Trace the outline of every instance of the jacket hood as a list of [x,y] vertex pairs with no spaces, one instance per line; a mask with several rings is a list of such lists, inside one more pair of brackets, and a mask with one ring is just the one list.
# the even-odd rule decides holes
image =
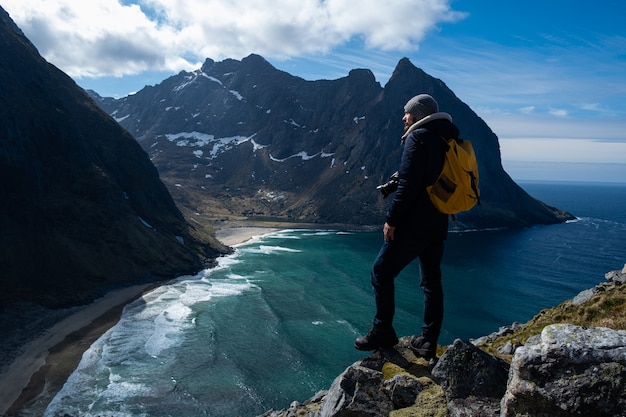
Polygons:
[[424,128],[447,139],[458,138],[459,134],[459,129],[452,123],[452,118],[448,113],[442,112],[434,113],[421,119],[409,127],[409,129],[403,134],[402,138],[403,142],[410,133],[419,128]]

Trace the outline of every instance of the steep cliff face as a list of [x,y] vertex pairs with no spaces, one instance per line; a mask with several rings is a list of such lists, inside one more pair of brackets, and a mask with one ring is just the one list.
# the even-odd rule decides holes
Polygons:
[[0,306],[5,307],[13,302],[32,301],[54,306],[86,301],[99,292],[118,284],[141,280],[171,277],[200,270],[207,258],[214,258],[219,253],[187,223],[160,179],[157,171],[134,138],[96,105],[90,97],[67,76],[42,58],[4,10],[0,8],[0,193]]
[[260,56],[252,55],[242,60],[206,61],[202,68],[192,73],[183,72],[122,99],[102,98],[91,92],[101,106],[133,134],[148,153],[178,202],[195,211],[247,216],[276,217],[324,223],[379,224],[388,201],[382,199],[375,187],[386,180],[399,167],[403,106],[413,95],[424,92],[434,95],[443,111],[449,112],[460,128],[463,138],[472,140],[479,159],[482,195],[480,207],[459,216],[458,227],[493,227],[556,223],[572,217],[532,198],[513,182],[502,168],[497,137],[479,117],[439,80],[432,78],[406,59],[400,61],[387,85],[383,89],[369,70],[359,69],[351,71],[348,76],[334,80],[306,81],[275,69]]

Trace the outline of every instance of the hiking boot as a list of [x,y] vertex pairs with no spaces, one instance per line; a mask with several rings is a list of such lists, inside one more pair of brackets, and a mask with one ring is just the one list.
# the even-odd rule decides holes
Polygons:
[[385,328],[375,327],[371,328],[365,336],[357,338],[354,345],[357,350],[368,351],[384,348],[389,348],[395,346],[399,341],[394,329],[391,327]]
[[428,360],[432,359],[436,357],[436,352],[437,344],[425,338],[425,337],[421,335],[419,336],[412,336],[410,340],[410,348],[414,353],[417,357],[422,357]]

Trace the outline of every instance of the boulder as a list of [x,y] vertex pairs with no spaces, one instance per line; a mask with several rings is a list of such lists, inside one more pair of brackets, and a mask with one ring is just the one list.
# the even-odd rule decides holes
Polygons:
[[448,409],[451,415],[465,415],[480,416],[497,415],[500,408],[500,400],[505,393],[509,367],[507,363],[495,357],[490,355],[468,342],[457,339],[446,351],[433,369],[432,374],[443,389],[446,395],[448,403]]
[[617,270],[611,271],[605,274],[605,277],[608,281],[619,284],[623,284],[626,283],[626,264],[625,264],[622,270]]
[[373,417],[387,415],[393,410],[393,404],[387,392],[381,389],[383,378],[382,372],[361,366],[357,363],[349,367],[339,376],[335,380],[331,386],[320,410],[320,417],[331,417],[352,416]]
[[501,403],[503,417],[538,416],[626,416],[626,331],[618,331],[606,328],[588,328],[565,324],[556,324],[545,327],[535,344],[529,344],[516,350],[511,364],[507,389]]

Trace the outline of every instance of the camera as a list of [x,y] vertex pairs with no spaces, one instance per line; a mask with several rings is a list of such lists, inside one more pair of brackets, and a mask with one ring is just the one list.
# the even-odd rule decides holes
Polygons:
[[392,174],[387,182],[376,187],[377,190],[380,190],[384,198],[388,197],[389,195],[397,190],[399,182],[399,174],[397,171],[393,174]]

